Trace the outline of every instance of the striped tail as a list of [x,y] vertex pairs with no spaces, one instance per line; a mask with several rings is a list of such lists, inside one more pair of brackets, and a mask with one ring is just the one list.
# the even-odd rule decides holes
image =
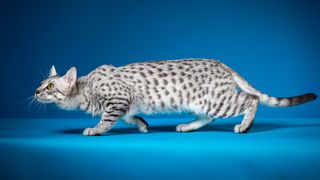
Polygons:
[[229,70],[232,75],[233,80],[234,80],[239,87],[240,89],[249,94],[255,95],[259,97],[260,102],[269,106],[278,107],[284,107],[297,105],[309,102],[314,100],[318,97],[313,93],[309,93],[297,96],[291,97],[273,97],[263,93],[253,87],[237,73],[228,67],[226,65],[222,64],[225,68]]

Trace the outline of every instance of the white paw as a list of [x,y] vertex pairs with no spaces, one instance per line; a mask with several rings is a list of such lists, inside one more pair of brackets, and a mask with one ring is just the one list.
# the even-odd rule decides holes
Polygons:
[[176,126],[176,131],[179,132],[187,132],[188,130],[187,131],[188,124],[181,124]]
[[144,126],[140,126],[139,129],[140,132],[147,133],[148,131],[147,126],[143,125]]
[[235,124],[234,131],[234,132],[239,134],[240,133],[245,133],[246,132],[246,128],[241,125],[242,124],[237,124],[236,126]]
[[83,131],[83,135],[86,136],[90,136],[101,135],[101,134],[97,128],[87,128]]

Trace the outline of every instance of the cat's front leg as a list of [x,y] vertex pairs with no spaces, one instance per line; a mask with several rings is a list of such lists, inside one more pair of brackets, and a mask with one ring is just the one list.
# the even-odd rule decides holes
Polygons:
[[111,111],[106,111],[105,113],[104,111],[101,117],[100,122],[95,126],[97,127],[91,128],[87,128],[83,131],[83,135],[88,136],[92,136],[101,135],[105,133],[113,127],[118,120],[122,115],[122,113],[120,112],[115,111],[109,112]]

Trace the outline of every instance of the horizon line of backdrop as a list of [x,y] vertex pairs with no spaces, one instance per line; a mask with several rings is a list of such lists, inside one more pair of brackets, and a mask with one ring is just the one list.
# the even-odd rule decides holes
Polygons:
[[[11,0],[0,2],[0,51],[1,99],[0,118],[36,118],[49,117],[56,118],[87,117],[84,113],[76,111],[71,112],[60,110],[52,105],[46,106],[46,111],[38,109],[36,104],[30,106],[27,99],[33,95],[34,91],[47,74],[51,65],[55,65],[61,75],[72,66],[76,67],[80,76],[85,75],[101,64],[111,64],[118,66],[140,61],[187,58],[209,58],[218,59],[231,67],[238,72],[256,88],[270,95],[282,97],[298,95],[309,92],[313,92],[319,95],[320,35],[320,2],[314,1],[264,0],[258,1],[216,0],[204,1],[200,0],[182,1],[167,0],[155,1],[140,0],[136,1],[125,0],[89,1],[27,1]],[[320,117],[319,100],[308,104],[287,108],[268,108],[260,105],[257,116],[261,118],[298,117]]]

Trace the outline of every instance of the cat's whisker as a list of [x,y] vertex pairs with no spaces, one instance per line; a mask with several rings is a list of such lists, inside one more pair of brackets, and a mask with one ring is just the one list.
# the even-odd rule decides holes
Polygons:
[[39,110],[40,113],[44,112],[43,111],[43,105],[44,104],[40,103]]
[[44,76],[46,75],[42,72],[40,70],[39,72],[44,80],[45,79],[49,76]]
[[44,77],[49,77],[50,75],[50,71],[46,71],[45,74],[46,76]]
[[31,95],[31,96],[26,97],[24,101],[26,103],[26,107],[25,107],[27,111],[27,112],[31,112],[30,111],[32,108],[34,104],[35,98],[35,97]]
[[42,103],[37,103],[39,104],[38,109],[38,113],[42,113]]
[[45,113],[45,104],[41,104],[41,111]]
[[47,107],[45,103],[44,105],[44,111],[46,118],[47,116]]
[[24,98],[19,102],[25,103],[23,102],[27,102],[33,99],[35,97],[32,95],[26,95],[26,98]]
[[35,108],[37,111],[38,114],[40,112],[42,103],[38,102],[35,97],[32,101],[33,104],[32,108]]
[[40,104],[40,108],[39,109],[40,113],[43,113],[44,111],[44,103],[38,103]]
[[42,103],[37,103],[38,105],[38,113],[41,113]]

